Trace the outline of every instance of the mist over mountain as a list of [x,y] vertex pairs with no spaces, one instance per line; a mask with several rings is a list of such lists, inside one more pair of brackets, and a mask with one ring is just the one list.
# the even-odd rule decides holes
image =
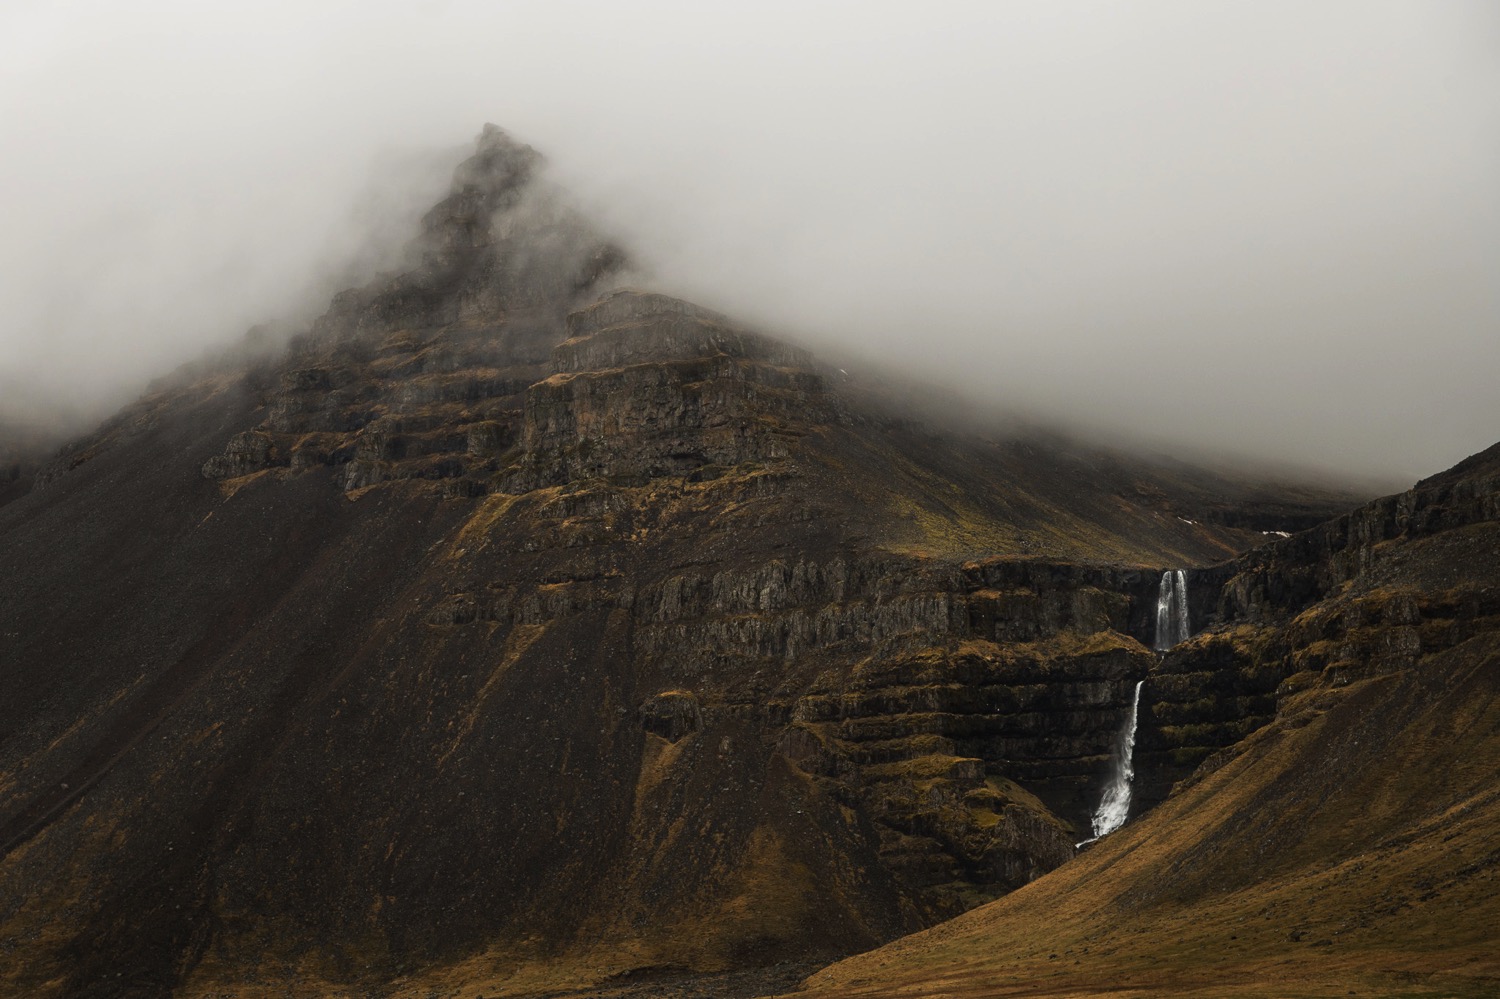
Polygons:
[[[216,342],[48,456],[42,441],[100,363],[81,364],[66,393],[23,379],[0,445],[0,995],[70,999],[223,995],[672,999],[824,994],[1116,996],[1125,987],[1181,996],[1493,995],[1499,846],[1496,657],[1500,647],[1500,443],[1387,497],[1323,482],[1232,459],[1191,392],[1165,394],[1184,436],[1153,455],[1139,404],[1171,358],[1113,372],[1130,406],[1089,388],[1087,355],[1069,385],[991,379],[1001,343],[941,336],[941,322],[913,322],[897,349],[880,338],[920,286],[913,261],[868,319],[801,330],[815,302],[762,291],[736,312],[713,307],[756,285],[730,253],[687,256],[691,229],[652,225],[517,134],[487,123],[424,206],[410,206],[443,156],[403,154],[360,195],[307,201],[305,227],[351,252],[288,274],[283,319]],[[150,256],[100,255],[108,277],[58,306],[107,320],[109,294],[199,278],[181,333],[214,301],[245,309],[293,255],[212,271],[216,231],[183,226],[202,259],[157,281]],[[169,356],[173,338],[120,327],[113,347]],[[1265,372],[1234,371],[1268,406],[1292,408]],[[1205,390],[1228,369],[1223,355],[1196,361]],[[681,296],[717,273],[730,276],[705,303]],[[927,278],[963,267],[940,256]]]
[[1500,991],[1500,394],[1500,11],[1486,3],[702,3],[114,4],[88,0],[0,7],[0,998],[726,999],[890,996],[1483,997]]
[[337,290],[394,264],[411,223],[441,193],[460,138],[492,119],[548,152],[556,177],[663,288],[836,355],[854,353],[1038,420],[1143,439],[1168,452],[1243,455],[1403,482],[1487,445],[1500,418],[1487,374],[1499,367],[1500,111],[1494,8],[1483,4],[1266,4],[1081,5],[1045,10],[999,5],[703,8],[687,5],[424,4],[398,8],[269,4],[237,9],[11,4],[0,14],[3,62],[0,266],[0,380],[99,419],[166,370],[239,338],[256,323],[306,324]]

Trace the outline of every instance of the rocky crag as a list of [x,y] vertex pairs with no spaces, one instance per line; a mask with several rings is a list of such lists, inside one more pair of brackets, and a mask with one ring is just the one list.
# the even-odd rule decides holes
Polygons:
[[[1282,689],[1313,669],[1347,669],[1351,609],[1283,649],[1286,619],[1333,590],[1377,527],[1329,526],[1241,557],[1270,531],[1300,528],[1350,506],[1344,495],[1271,489],[1044,437],[983,437],[916,423],[791,345],[674,298],[617,286],[626,258],[548,190],[537,153],[490,127],[411,247],[411,269],[337,296],[328,312],[275,359],[228,363],[157,391],[63,451],[0,514],[0,557],[10,589],[0,612],[0,988],[19,995],[359,994],[374,986],[431,990],[462,982],[520,994],[664,967],[716,971],[847,954],[929,925],[1028,884],[1074,857],[1135,681],[1149,677],[1141,741],[1153,797],[1275,714]],[[1191,565],[1198,637],[1162,659],[1151,651],[1159,574]],[[1443,522],[1415,499],[1402,524]],[[1308,544],[1344,568],[1308,571]]]
[[1193,574],[1200,634],[1168,653],[1146,679],[1138,770],[1162,804],[1067,865],[993,905],[820,973],[799,996],[1095,996],[1133,994],[1197,996],[1491,996],[1500,990],[1495,928],[1500,925],[1500,798],[1492,776],[1500,762],[1500,449],[1499,444],[1444,473],[1310,530]]
[[[1480,536],[1500,513],[1500,481],[1495,472],[1500,450],[1493,448],[1402,493],[1379,499],[1299,534],[1264,545],[1236,559],[1187,573],[1198,637],[1167,653],[1145,689],[1140,751],[1146,774],[1144,800],[1152,804],[1206,760],[1273,720],[1287,695],[1317,685],[1341,687],[1360,680],[1410,670],[1424,657],[1455,647],[1496,625],[1500,596],[1483,570],[1487,555],[1481,544],[1466,554],[1459,539]],[[1458,544],[1436,568],[1405,576],[1403,559],[1391,564],[1392,550],[1421,549],[1441,535],[1444,545]]]

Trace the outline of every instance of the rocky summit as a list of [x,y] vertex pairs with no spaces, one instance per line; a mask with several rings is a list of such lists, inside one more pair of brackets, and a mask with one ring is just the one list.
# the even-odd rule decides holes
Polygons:
[[[1287,878],[1306,870],[1391,913],[1361,925],[1392,931],[1491,882],[1497,828],[1482,788],[1494,757],[1493,656],[1498,475],[1493,451],[1390,500],[1209,472],[1032,431],[985,432],[920,417],[877,379],[826,366],[801,348],[696,304],[633,287],[628,254],[567,206],[534,150],[489,125],[410,245],[407,269],[337,295],[326,314],[274,355],[237,353],[181,373],[38,467],[16,465],[0,508],[0,993],[20,996],[759,995],[786,990],[819,965],[925,929],[928,933],[820,974],[809,987],[838,995],[922,994],[938,946],[984,995],[1010,945],[1033,982],[1061,967],[1037,951],[1066,947],[1072,962],[1125,918],[1189,920],[1204,905],[1203,939],[1231,924],[1226,893],[1266,899],[1266,935],[1334,933]],[[1078,852],[1112,772],[1139,684],[1132,825]],[[1184,569],[1190,640],[1155,652],[1162,573]],[[1368,851],[1419,849],[1428,866],[1379,867]]]

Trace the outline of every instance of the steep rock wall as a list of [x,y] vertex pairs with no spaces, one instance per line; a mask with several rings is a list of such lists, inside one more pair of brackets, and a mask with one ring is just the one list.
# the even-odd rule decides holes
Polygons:
[[[1218,765],[1221,751],[1272,720],[1282,705],[1317,682],[1336,686],[1412,668],[1421,657],[1448,649],[1500,624],[1500,593],[1478,579],[1484,533],[1500,518],[1500,448],[1492,448],[1402,493],[1375,501],[1317,527],[1259,548],[1231,562],[1188,573],[1194,619],[1208,630],[1166,654],[1149,681],[1143,701],[1140,741],[1142,802],[1155,803],[1203,764]],[[1440,579],[1402,569],[1407,560],[1394,555],[1406,544],[1453,548],[1449,564],[1475,566],[1474,580],[1459,572]]]

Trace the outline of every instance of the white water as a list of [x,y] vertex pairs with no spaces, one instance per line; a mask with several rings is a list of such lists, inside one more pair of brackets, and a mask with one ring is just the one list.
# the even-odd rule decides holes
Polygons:
[[1106,786],[1099,806],[1092,818],[1093,837],[1076,845],[1082,847],[1118,830],[1128,819],[1132,793],[1131,784],[1134,776],[1133,759],[1140,697],[1144,679],[1136,684],[1130,709],[1120,733],[1110,780]]
[[1164,651],[1189,638],[1189,626],[1186,577],[1183,570],[1167,570],[1161,577],[1156,619],[1155,650]]

